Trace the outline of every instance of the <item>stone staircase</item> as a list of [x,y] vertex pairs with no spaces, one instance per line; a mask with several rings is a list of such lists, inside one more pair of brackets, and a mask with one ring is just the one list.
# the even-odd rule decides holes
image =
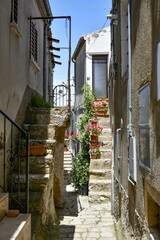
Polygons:
[[6,214],[10,212],[8,208],[9,204],[9,199],[8,193],[0,193],[0,240],[11,240],[9,239],[16,240],[31,240],[31,215],[29,214],[18,214],[18,216],[10,217],[6,216],[8,215]]
[[102,127],[103,129],[102,134],[98,136],[98,140],[101,146],[100,149],[101,154],[101,158],[99,159],[91,159],[90,166],[89,175],[90,173],[89,186],[89,202],[92,203],[105,203],[111,200],[111,152],[112,146],[111,137],[110,122],[109,115],[98,115],[98,121],[97,125]]
[[64,183],[65,185],[70,184],[70,174],[72,167],[72,156],[70,152],[71,151],[64,151]]
[[[65,108],[57,109],[35,109],[27,109],[25,123],[23,126],[23,129],[30,134],[30,145],[45,145],[45,151],[44,155],[40,156],[30,156],[29,159],[29,210],[32,214],[32,239],[45,239],[40,236],[47,236],[46,228],[45,227],[52,218],[53,223],[56,219],[55,200],[55,194],[58,192],[60,200],[62,201],[64,200],[60,196],[58,187],[63,183],[58,184],[58,177],[63,178],[60,176],[62,170],[62,177],[63,175],[63,154],[62,150],[64,146],[63,142],[64,138],[65,129],[68,127],[68,123],[70,116],[69,110]],[[21,191],[26,188],[23,184],[25,178],[25,157],[21,157],[20,166],[21,171],[20,178],[20,185]],[[16,192],[18,188],[16,177],[14,180],[14,191]],[[56,152],[60,152],[57,157]],[[59,175],[56,179],[56,174],[60,174]],[[21,200],[23,201],[23,196],[21,196]],[[55,184],[55,178],[57,182]],[[60,165],[62,161],[62,166]]]

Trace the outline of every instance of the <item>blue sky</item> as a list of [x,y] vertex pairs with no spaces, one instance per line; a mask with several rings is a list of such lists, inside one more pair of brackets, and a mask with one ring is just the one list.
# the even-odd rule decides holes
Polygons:
[[[88,33],[93,32],[102,28],[110,25],[109,19],[107,22],[106,14],[109,14],[112,7],[111,0],[50,0],[51,9],[52,9],[53,16],[71,16],[71,26],[72,30],[71,34],[72,44],[71,42],[72,51],[72,55],[80,38],[80,37]],[[52,23],[52,29],[53,37],[60,40],[59,44],[56,43],[52,44],[56,47],[68,47],[68,39],[69,33],[68,35],[69,26],[68,21],[65,21],[65,19],[55,19]],[[54,71],[54,85],[56,85],[67,81],[68,61],[68,50],[61,49],[61,52],[55,51],[54,53],[61,56],[61,58],[56,60],[62,62],[62,65],[56,65]],[[73,64],[71,64],[71,77],[74,73]]]

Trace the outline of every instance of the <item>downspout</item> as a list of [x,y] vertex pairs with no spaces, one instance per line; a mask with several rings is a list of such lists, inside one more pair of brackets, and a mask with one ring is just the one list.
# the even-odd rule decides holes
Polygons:
[[129,109],[129,116],[128,133],[128,134],[129,139],[132,135],[132,74],[131,70],[132,72],[131,66],[132,62],[131,57],[132,52],[131,54],[131,0],[128,0],[128,93]]
[[46,65],[47,51],[46,52],[47,46],[47,27],[51,25],[51,21],[50,19],[49,23],[45,23],[44,21],[44,36],[43,51],[43,99],[46,100],[47,100],[47,97],[46,90],[47,92],[46,81],[47,83],[46,78],[46,67],[47,69]]
[[[112,178],[111,185],[111,214],[114,215],[114,117],[112,112],[113,110],[113,81],[112,79],[111,86],[111,98],[112,96],[111,102],[112,100],[111,105],[111,114],[112,118],[111,116],[112,124],[111,122],[112,136],[112,156],[111,175],[112,173],[111,178]],[[114,27],[113,22],[112,20],[110,25],[111,31],[111,46],[112,58],[114,54]],[[113,58],[112,61],[114,61]],[[112,68],[113,70],[113,65]]]
[[[74,98],[74,109],[73,116],[74,118],[73,117],[74,123],[74,133],[76,133],[76,123],[77,117],[76,119],[77,114],[76,103],[76,62],[72,57],[72,61],[74,64],[74,93],[75,91]],[[77,153],[77,147],[75,144],[74,147],[76,147],[74,154],[75,156]]]
[[119,130],[118,128],[116,132],[117,134],[117,153],[118,167],[118,172],[119,186],[119,193],[121,193],[121,183],[120,168],[120,160],[121,156],[120,158],[119,144],[120,146],[119,141],[119,135],[121,131],[121,128],[119,128]]

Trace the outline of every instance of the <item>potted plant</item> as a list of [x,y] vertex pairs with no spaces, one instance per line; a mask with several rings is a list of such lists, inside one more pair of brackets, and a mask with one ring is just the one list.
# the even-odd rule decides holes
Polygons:
[[92,146],[90,146],[90,150],[89,151],[91,158],[92,159],[96,159],[96,148],[95,148]]
[[64,151],[68,151],[68,145],[69,143],[67,139],[65,139],[64,142]]
[[79,141],[79,136],[80,135],[76,134],[73,136],[72,134],[71,140],[76,143],[77,142]]
[[89,122],[91,122],[92,125],[97,125],[97,121],[98,121],[95,117],[94,119],[90,119]]
[[94,109],[97,114],[107,114],[108,109],[108,105],[109,104],[105,103],[106,106],[102,106],[102,104],[96,104],[96,107],[95,105]]
[[99,136],[102,132],[103,128],[99,126],[93,125],[89,126],[87,126],[87,128],[85,132],[90,134],[91,136],[91,142],[98,142],[98,134]]
[[99,143],[95,148],[92,146],[90,146],[90,148],[89,152],[91,156],[91,159],[99,159],[100,157],[100,148],[99,150],[100,146]]
[[[46,146],[45,144],[36,144],[34,145],[30,145],[29,148],[29,156],[43,156],[45,154],[45,150]],[[26,139],[21,139],[20,144],[20,156],[22,157],[26,156]]]

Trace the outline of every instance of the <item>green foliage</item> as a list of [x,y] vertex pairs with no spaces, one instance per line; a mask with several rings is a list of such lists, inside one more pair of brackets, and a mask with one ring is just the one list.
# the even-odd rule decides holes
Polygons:
[[41,108],[51,108],[52,107],[50,103],[44,100],[44,99],[37,95],[32,95],[30,106],[32,107]]
[[93,109],[94,97],[91,90],[90,86],[87,84],[83,86],[82,90],[84,90],[84,95],[83,93],[84,99],[83,105],[84,107],[84,113],[81,118],[77,123],[80,135],[79,137],[81,144],[81,149],[77,155],[77,160],[75,164],[73,166],[71,173],[71,180],[74,184],[75,188],[79,190],[81,186],[82,186],[87,183],[88,183],[89,177],[89,168],[90,162],[89,149],[90,137],[89,132],[85,132],[86,128],[88,124],[89,119],[93,117],[93,113],[94,113]]

